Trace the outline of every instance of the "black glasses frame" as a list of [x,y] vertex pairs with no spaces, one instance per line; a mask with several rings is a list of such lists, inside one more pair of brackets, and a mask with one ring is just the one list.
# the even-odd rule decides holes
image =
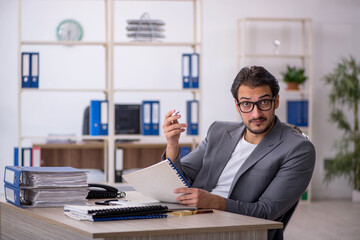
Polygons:
[[[273,99],[263,99],[255,102],[247,101],[239,102],[237,99],[236,102],[239,109],[242,113],[248,113],[252,111],[253,111],[253,110],[255,106],[256,105],[259,110],[264,111],[268,111],[272,108],[272,104],[275,100],[275,97],[271,98]],[[252,108],[248,111],[243,111],[240,106],[240,104],[244,103],[245,102],[250,103],[252,104]],[[267,109],[263,109],[259,106],[259,102],[263,101],[266,100],[270,101],[270,107]]]

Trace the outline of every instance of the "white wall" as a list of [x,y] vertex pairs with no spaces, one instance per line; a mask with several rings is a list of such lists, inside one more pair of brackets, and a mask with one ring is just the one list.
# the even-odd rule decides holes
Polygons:
[[[360,38],[360,2],[355,0],[338,1],[334,0],[312,0],[298,1],[276,0],[272,1],[260,0],[225,0],[221,1],[211,0],[203,0],[203,73],[202,77],[203,97],[202,135],[206,134],[207,127],[215,120],[238,120],[229,89],[236,74],[236,19],[246,17],[284,17],[311,18],[313,22],[313,69],[315,102],[314,109],[314,132],[312,140],[317,150],[317,162],[312,183],[313,197],[317,199],[330,198],[350,198],[351,190],[342,178],[333,182],[327,187],[323,185],[323,159],[333,156],[334,152],[332,145],[334,140],[338,138],[340,133],[336,130],[334,125],[328,123],[328,107],[327,100],[328,88],[323,85],[321,78],[333,68],[339,57],[351,54],[360,61],[360,49],[358,45]],[[0,124],[0,176],[3,177],[3,169],[5,165],[13,163],[13,148],[17,143],[17,127],[16,122],[17,90],[17,2],[13,0],[0,0],[0,70],[3,74],[0,78],[0,109],[1,113]],[[91,96],[84,96],[75,106],[75,113],[69,111],[61,121],[66,122],[65,126],[58,123],[58,117],[49,117],[52,107],[66,111],[66,107],[73,103],[62,97],[60,101],[55,101],[38,108],[36,112],[24,113],[24,120],[29,122],[28,129],[38,129],[35,131],[60,131],[80,133],[82,110]],[[79,18],[86,22],[88,18],[86,12],[94,13],[92,3],[87,8],[82,9],[81,13],[69,12],[71,8],[64,9],[67,15]],[[43,99],[54,99],[59,97],[53,95],[36,98],[29,96],[24,96],[24,104],[30,105],[32,101],[43,102]],[[50,23],[57,23],[57,18],[48,16],[43,23],[52,32],[54,27]],[[166,62],[164,69],[172,69],[176,72],[178,62]],[[96,33],[92,32],[87,37],[96,38],[103,33],[100,27]],[[33,34],[25,29],[28,38],[36,39],[37,34]],[[171,104],[164,103],[162,111],[172,108]],[[167,15],[160,15],[167,10],[164,9],[153,14],[162,16],[166,19]],[[134,8],[133,16],[138,16],[141,11]],[[173,37],[177,34],[169,28],[168,34]],[[171,94],[166,94],[161,98],[173,98]],[[36,126],[39,117],[45,121]],[[88,23],[96,28],[98,23]],[[59,59],[60,63],[66,65],[66,61]],[[41,9],[45,16],[48,9]],[[94,19],[102,18],[93,14]],[[132,56],[126,56],[130,61]],[[164,78],[168,78],[168,71]],[[153,61],[161,61],[160,58]]]

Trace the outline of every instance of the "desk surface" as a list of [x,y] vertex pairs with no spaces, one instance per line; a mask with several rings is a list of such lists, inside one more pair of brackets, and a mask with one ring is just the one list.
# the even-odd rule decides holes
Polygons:
[[[10,226],[9,224],[5,227],[6,222],[11,220],[11,215],[19,222],[19,218],[40,221],[47,225],[55,226],[55,228],[70,232],[74,232],[86,238],[111,238],[113,237],[120,238],[140,236],[151,236],[185,234],[190,234],[225,232],[234,232],[254,230],[266,233],[268,229],[274,229],[283,228],[282,223],[261,219],[220,211],[216,211],[212,214],[202,214],[187,216],[174,216],[169,213],[168,218],[164,219],[135,220],[123,221],[92,222],[88,221],[80,221],[72,219],[64,215],[62,207],[58,208],[34,208],[22,209],[5,202],[3,197],[0,202],[2,216],[0,221],[2,229]],[[127,192],[127,199],[139,199],[139,194],[135,192]],[[256,238],[259,239],[267,239],[265,238]]]

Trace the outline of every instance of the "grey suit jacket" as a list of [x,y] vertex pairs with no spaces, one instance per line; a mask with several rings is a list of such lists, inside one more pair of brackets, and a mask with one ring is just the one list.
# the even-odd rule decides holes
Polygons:
[[[229,197],[226,201],[226,211],[272,220],[283,221],[285,225],[290,217],[286,215],[290,210],[290,216],[295,206],[309,184],[315,164],[315,149],[312,143],[297,131],[276,119],[275,125],[249,156],[236,174],[230,189]],[[214,122],[209,128],[207,136],[195,150],[180,160],[176,159],[174,163],[193,187],[211,191],[215,186],[223,170],[230,158],[245,129],[244,123]],[[276,239],[282,239],[282,233],[276,233]],[[275,232],[273,232],[269,238],[273,240]]]

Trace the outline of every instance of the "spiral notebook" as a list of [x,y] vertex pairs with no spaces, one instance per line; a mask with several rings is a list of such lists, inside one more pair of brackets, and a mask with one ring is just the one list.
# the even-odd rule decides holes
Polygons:
[[185,187],[190,187],[190,186],[183,176],[177,169],[173,163],[169,160],[165,160],[146,168],[122,176],[136,191],[137,191],[148,197],[158,200],[162,202],[177,203],[176,198],[183,194],[175,194],[173,191],[178,188]]
[[168,209],[166,206],[158,205],[146,206],[142,205],[127,207],[129,206],[90,206],[68,205],[64,205],[64,214],[72,218],[77,220],[100,221],[121,220],[142,219],[163,218],[167,217],[166,213],[170,211]]

